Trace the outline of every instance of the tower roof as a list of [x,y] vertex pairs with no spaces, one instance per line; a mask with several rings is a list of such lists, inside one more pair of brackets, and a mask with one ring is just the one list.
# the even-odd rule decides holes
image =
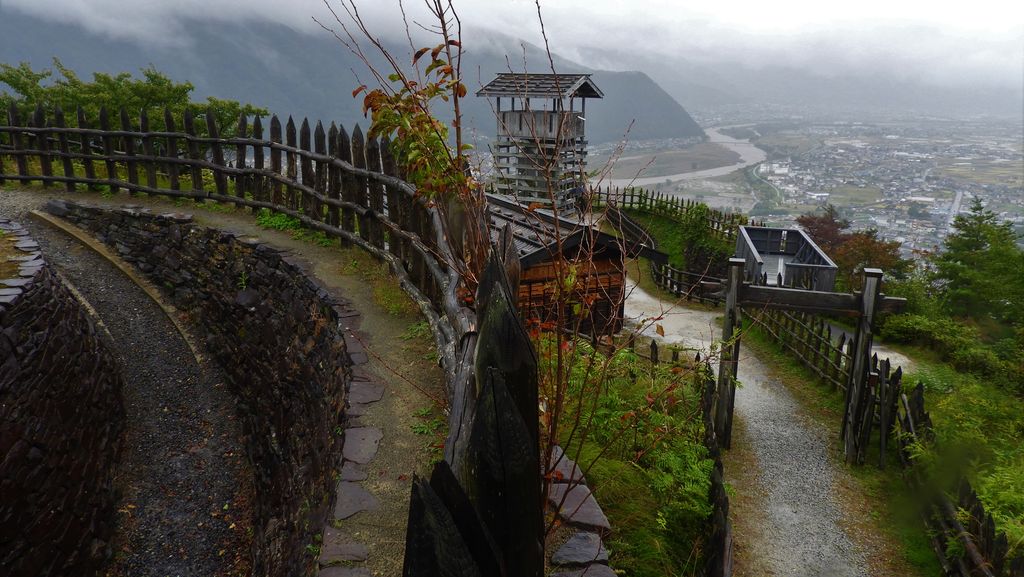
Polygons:
[[498,97],[505,96],[527,98],[603,98],[603,93],[593,82],[590,78],[590,74],[563,74],[499,73],[496,78],[476,92],[476,96]]

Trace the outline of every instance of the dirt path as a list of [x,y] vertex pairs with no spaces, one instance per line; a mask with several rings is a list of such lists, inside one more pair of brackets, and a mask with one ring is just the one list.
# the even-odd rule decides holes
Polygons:
[[[258,226],[249,212],[219,205],[213,211],[178,202],[141,196],[133,198],[123,194],[108,199],[95,194],[40,191],[0,191],[0,205],[19,206],[22,210],[43,204],[47,198],[67,198],[91,203],[118,206],[129,204],[146,206],[157,212],[184,212],[193,215],[199,224],[253,236],[290,251],[310,264],[313,271],[329,290],[349,300],[362,317],[356,336],[365,350],[367,362],[357,368],[375,387],[383,386],[380,400],[360,406],[349,419],[348,427],[380,430],[382,440],[370,462],[345,469],[342,484],[353,474],[372,496],[370,508],[333,522],[342,542],[352,541],[367,546],[365,551],[343,547],[342,565],[322,571],[322,575],[350,575],[399,576],[402,571],[408,498],[413,473],[426,474],[437,450],[430,447],[443,439],[439,410],[432,399],[443,399],[443,373],[437,365],[432,339],[422,327],[420,315],[396,286],[388,287],[380,266],[362,250],[325,247],[295,238],[287,231],[268,230]],[[329,549],[327,541],[323,545],[325,556]]]
[[15,204],[10,193],[0,193],[0,213],[25,221],[47,258],[80,292],[93,307],[110,334],[125,377],[126,428],[123,449],[115,480],[120,499],[118,506],[118,528],[113,541],[114,558],[108,574],[114,576],[247,575],[252,475],[244,454],[240,427],[235,419],[234,397],[226,390],[224,376],[216,365],[197,362],[185,341],[159,307],[112,264],[63,234],[35,224],[25,218],[24,210],[33,204],[31,197]]
[[[769,369],[746,349],[741,348],[738,377],[742,385],[736,396],[737,435],[733,442],[736,448],[725,453],[726,476],[739,495],[734,499],[733,516],[737,536],[736,575],[794,577],[856,577],[868,574],[868,561],[843,530],[844,512],[835,490],[837,475],[842,474],[830,458],[826,431],[806,417],[792,394],[779,382],[771,378]],[[717,319],[722,312],[675,308],[634,287],[626,304],[626,316],[635,319],[663,317],[659,322],[665,331],[664,340],[706,352],[720,332]],[[644,332],[649,336],[656,336],[652,327]]]

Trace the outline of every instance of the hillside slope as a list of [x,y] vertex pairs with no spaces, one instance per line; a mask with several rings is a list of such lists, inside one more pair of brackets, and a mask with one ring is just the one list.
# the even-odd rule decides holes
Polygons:
[[[164,43],[142,44],[96,35],[75,26],[40,20],[0,6],[0,61],[12,64],[27,60],[37,69],[50,66],[54,55],[84,77],[94,71],[112,72],[133,71],[151,64],[177,81],[191,81],[196,87],[195,95],[238,99],[262,106],[276,113],[339,121],[347,125],[362,119],[361,102],[351,97],[352,88],[370,79],[359,61],[326,32],[309,34],[278,24],[254,22],[227,25],[196,22],[189,27],[191,38],[175,40],[185,45],[171,48]],[[671,97],[647,75],[639,72],[592,71],[583,66],[557,57],[559,72],[594,72],[594,78],[607,97],[587,104],[587,134],[592,144],[620,139],[633,118],[630,140],[702,136],[703,132],[682,106]],[[467,50],[462,69],[471,92],[508,66],[502,47],[506,47],[515,68],[522,70],[523,47],[511,38],[489,33],[466,38]],[[484,137],[493,134],[495,125],[489,104],[483,99],[471,98],[467,100],[465,125],[478,130]],[[527,60],[533,72],[547,72],[547,59],[536,47],[526,46]],[[409,51],[407,47],[394,50],[399,57]]]

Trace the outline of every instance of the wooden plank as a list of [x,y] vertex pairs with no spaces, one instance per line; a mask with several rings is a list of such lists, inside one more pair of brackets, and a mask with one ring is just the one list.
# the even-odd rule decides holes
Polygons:
[[[133,158],[136,152],[135,147],[135,138],[129,134],[122,137],[122,147],[126,156],[126,168],[128,183],[133,185],[127,189],[130,196],[135,194],[134,187],[138,185],[138,180],[137,163]],[[122,131],[131,133],[135,131],[127,112],[128,111],[122,106],[119,111]]]
[[[282,141],[282,127],[280,121],[276,115],[271,116],[270,131],[270,139],[273,144],[280,144]],[[280,149],[271,146],[270,151],[271,171],[276,174],[283,174],[282,169],[282,158]],[[282,205],[284,202],[284,196],[281,183],[275,179],[272,185],[272,190],[271,203],[275,205]]]
[[781,308],[798,311],[840,314],[847,316],[857,316],[860,312],[860,300],[857,295],[841,293],[821,292],[779,287],[758,286],[744,283],[739,292],[739,302],[741,306],[755,308]]
[[[386,205],[386,217],[398,226],[402,226],[401,212],[403,208],[402,193],[396,186],[386,186],[387,207]],[[385,136],[381,142],[381,152],[382,172],[387,175],[397,176],[397,168],[394,157],[391,151],[390,141]],[[404,262],[404,255],[403,244],[397,236],[388,232],[388,250],[400,260]],[[512,283],[513,291],[516,283]]]
[[[377,215],[383,215],[385,205],[383,184],[379,181],[371,178],[367,181],[368,207]],[[367,143],[366,157],[368,170],[378,173],[382,172],[380,142],[378,138],[370,138]],[[372,244],[378,248],[384,249],[384,240],[382,227],[378,221],[371,219],[370,224],[370,235]]]
[[[324,197],[329,197],[328,186],[328,175],[329,171],[326,162],[321,159],[317,159],[314,164],[316,186],[314,188]],[[326,134],[321,122],[317,121],[313,134],[314,152],[322,157],[327,156]],[[311,209],[313,218],[319,221],[324,221],[325,217],[322,203],[318,199],[313,199]]]
[[217,166],[212,170],[217,194],[224,196],[228,195],[227,177],[222,169],[226,166],[222,145],[220,141],[220,133],[212,108],[208,108],[205,115],[209,138],[212,139],[210,146],[213,164]]
[[[295,152],[288,150],[285,153],[286,175],[288,182],[298,182],[298,160]],[[297,147],[296,127],[293,118],[289,116],[285,129],[285,135],[286,145],[293,150]],[[294,210],[298,210],[299,204],[299,196],[296,190],[293,186],[287,185],[285,192],[285,201],[289,209]]]
[[[50,154],[50,145],[47,133],[36,131],[36,146],[38,153],[41,175],[44,177],[53,177],[52,164],[52,158]],[[37,105],[32,118],[32,126],[39,128],[46,128],[46,116],[41,103]],[[44,179],[41,182],[44,188],[48,188],[52,182]]]
[[158,187],[157,176],[157,165],[156,161],[151,159],[156,158],[155,148],[153,138],[147,134],[151,129],[147,111],[143,108],[140,113],[140,131],[147,135],[142,137],[142,145],[144,154],[151,158],[145,164],[146,178],[147,186],[154,189]]
[[[316,188],[316,177],[313,168],[313,163],[308,153],[312,151],[311,131],[308,119],[304,118],[299,131],[299,147],[302,152],[298,155],[298,159],[300,172],[299,177],[300,181],[305,187],[312,188]],[[298,210],[308,216],[312,217],[313,211],[313,199],[303,189],[299,195],[299,203]]]
[[[341,175],[340,168],[331,163],[327,167],[328,172],[327,193],[328,198],[336,199],[340,200],[341,190]],[[332,122],[327,133],[327,152],[330,157],[334,158],[338,158],[338,140],[339,136],[337,124]],[[337,227],[340,221],[339,210],[336,206],[328,205],[326,218],[328,223],[332,226]]]
[[[252,174],[239,174],[234,177],[235,187],[235,196],[241,199],[245,199],[247,193],[253,194],[252,179]],[[247,160],[248,146],[240,142],[235,146],[235,167],[244,170],[247,168]],[[236,136],[240,138],[246,138],[249,132],[247,115],[243,112],[239,116],[236,129]],[[236,203],[236,207],[242,207],[243,203]]]
[[[352,164],[355,168],[366,169],[366,162],[364,138],[361,127],[357,124],[353,130],[351,141]],[[352,187],[353,197],[350,201],[363,207],[368,207],[366,176],[353,175],[354,183]],[[369,242],[370,238],[369,227],[369,219],[361,214],[358,219],[359,235],[362,239]]]
[[101,130],[107,133],[102,137],[104,153],[104,161],[106,170],[109,189],[111,193],[117,193],[119,188],[114,182],[118,180],[118,176],[115,158],[115,152],[114,137],[108,133],[111,129],[110,124],[109,114],[106,107],[101,107],[99,114],[99,126]]
[[[193,114],[190,108],[186,108],[183,119],[188,154],[188,158],[193,161],[197,161],[202,160],[198,143],[195,139],[196,135],[196,131]],[[192,190],[201,193],[204,191],[204,186],[201,168],[196,162],[191,162],[190,165],[192,185]]]
[[[339,159],[352,164],[352,159],[350,139],[346,131],[343,126],[339,126],[337,146],[337,155]],[[339,176],[341,183],[341,195],[343,200],[353,203],[356,195],[355,190],[356,184],[353,176],[346,171],[342,171]],[[346,208],[342,208],[341,215],[340,228],[351,233],[355,231],[355,223],[354,214],[351,209]]]
[[169,107],[165,107],[164,112],[164,116],[165,130],[167,131],[165,156],[172,161],[167,163],[166,169],[168,174],[170,188],[175,191],[180,190],[179,169],[177,162],[172,162],[179,158],[178,145],[178,139],[173,135],[175,132],[175,121],[172,113]]
[[[90,156],[93,154],[92,145],[93,140],[91,136],[85,133],[80,133],[80,152],[83,156],[82,160],[84,169],[85,177],[90,180],[96,179],[94,164]],[[85,111],[81,106],[77,106],[77,124],[79,129],[88,129],[89,125]]]
[[[254,185],[251,191],[255,200],[265,201],[269,201],[269,195],[268,182],[264,177],[257,174],[255,177]],[[265,167],[265,154],[263,145],[255,145],[253,148],[253,167],[255,172],[259,173],[263,171]],[[252,135],[253,140],[263,141],[263,129],[261,117],[257,115],[253,118]],[[254,214],[258,213],[259,209],[254,206],[251,209]]]
[[[62,130],[58,134],[58,139],[63,171],[65,177],[69,177],[73,179],[75,175],[74,165],[70,156],[70,147],[68,133]],[[60,106],[56,106],[54,113],[54,125],[60,129],[66,128],[65,116],[63,111]],[[71,181],[67,181],[64,186],[69,193],[75,191],[75,183]],[[0,175],[2,175],[2,166],[0,166]],[[1,184],[3,179],[0,179]]]

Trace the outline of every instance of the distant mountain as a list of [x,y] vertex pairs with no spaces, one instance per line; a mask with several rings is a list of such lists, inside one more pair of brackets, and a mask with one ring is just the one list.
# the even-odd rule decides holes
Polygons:
[[[267,108],[276,113],[339,121],[346,125],[362,120],[361,103],[350,95],[358,83],[352,71],[358,71],[363,83],[371,83],[360,62],[327,33],[309,34],[276,23],[252,22],[237,25],[194,21],[186,46],[170,48],[160,44],[149,45],[97,35],[76,26],[45,21],[0,6],[0,61],[12,64],[26,60],[36,68],[50,67],[54,55],[83,77],[95,72],[135,72],[150,64],[176,80],[193,82],[197,97],[213,96],[242,100]],[[596,71],[556,56],[558,72],[590,72],[606,98],[587,103],[587,136],[593,144],[620,139],[632,119],[634,123],[629,136],[631,140],[696,137],[704,133],[683,107],[647,75],[640,72]],[[513,39],[493,32],[466,39],[468,48],[463,61],[463,72],[471,92],[499,72],[508,71],[506,52],[517,71],[522,71],[523,46]],[[486,99],[469,98],[466,102],[465,125],[487,136],[494,134],[496,124]],[[531,72],[547,72],[547,59],[537,47],[527,45],[525,49]],[[407,55],[408,47],[394,49],[396,55]]]

